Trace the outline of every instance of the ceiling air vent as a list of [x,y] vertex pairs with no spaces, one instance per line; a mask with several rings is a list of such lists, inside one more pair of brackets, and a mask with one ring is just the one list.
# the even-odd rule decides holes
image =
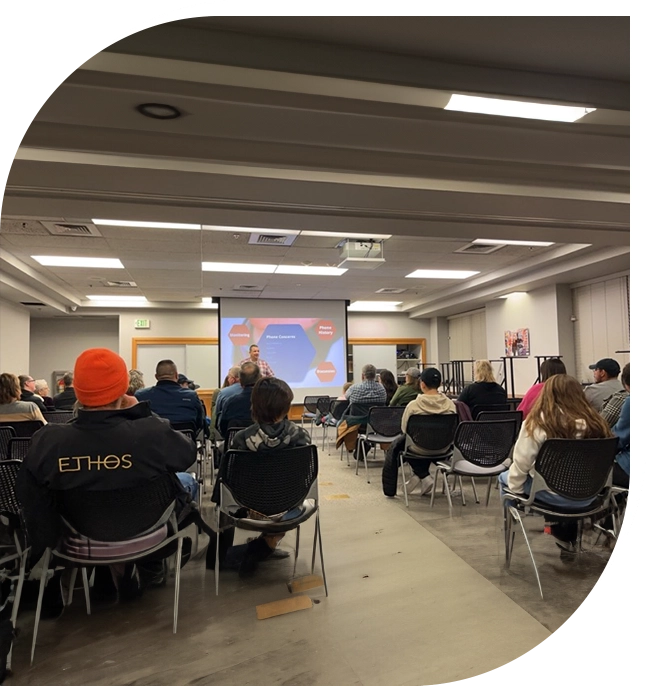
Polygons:
[[137,283],[130,281],[106,281],[105,283],[106,287],[127,288],[137,288]]
[[376,291],[375,292],[375,293],[380,294],[400,294],[406,291],[408,289],[402,288],[382,288]]
[[454,251],[454,253],[458,253],[477,254],[483,255],[490,254],[499,250],[505,247],[505,245],[494,245],[476,244],[470,243]]
[[257,285],[237,285],[232,289],[235,291],[262,291],[264,287]]
[[45,303],[39,302],[22,302],[19,304],[21,304],[25,306],[42,307],[46,306]]
[[297,236],[296,234],[283,235],[265,234],[259,233],[257,234],[251,234],[249,240],[249,244],[280,246],[288,246],[292,245]]
[[46,229],[53,235],[57,235],[83,237],[95,236],[100,237],[102,235],[96,227],[91,223],[63,222],[41,222]]

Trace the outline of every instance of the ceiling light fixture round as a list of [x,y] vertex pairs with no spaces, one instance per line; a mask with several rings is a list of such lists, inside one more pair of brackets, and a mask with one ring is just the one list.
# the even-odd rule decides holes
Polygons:
[[183,115],[178,108],[167,104],[153,103],[145,103],[137,106],[136,110],[143,115],[150,118],[165,120],[177,119]]

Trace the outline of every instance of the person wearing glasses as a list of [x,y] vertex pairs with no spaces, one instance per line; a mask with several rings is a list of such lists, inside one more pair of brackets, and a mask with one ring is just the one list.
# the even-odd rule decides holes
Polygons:
[[20,397],[20,401],[31,402],[37,405],[41,412],[47,411],[46,405],[40,395],[36,394],[36,381],[29,375],[19,375],[19,380],[21,393]]

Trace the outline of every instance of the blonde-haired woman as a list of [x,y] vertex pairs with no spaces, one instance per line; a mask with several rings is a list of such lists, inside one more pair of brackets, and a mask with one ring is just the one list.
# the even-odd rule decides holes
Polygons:
[[504,404],[508,402],[507,393],[503,387],[495,381],[493,368],[489,360],[477,360],[474,364],[474,383],[465,386],[457,400],[463,402],[468,406],[475,420],[474,410],[477,406],[480,409],[486,409],[486,406]]
[[[528,495],[531,489],[536,458],[543,443],[551,438],[580,439],[607,438],[612,435],[607,423],[589,403],[584,394],[581,384],[574,378],[565,374],[557,374],[548,378],[534,405],[522,425],[513,453],[513,459],[509,470],[500,475],[499,481],[508,491]],[[542,490],[536,494],[536,499],[545,505],[563,508],[579,509],[592,503],[594,498],[587,501],[573,500],[547,490]],[[561,520],[552,525],[552,534],[564,543],[561,547],[570,551],[576,538],[577,523]]]
[[16,375],[9,373],[2,373],[0,376],[0,422],[42,421],[43,425],[47,423],[43,416],[41,411],[35,403],[27,401],[20,401],[21,392],[20,383]]

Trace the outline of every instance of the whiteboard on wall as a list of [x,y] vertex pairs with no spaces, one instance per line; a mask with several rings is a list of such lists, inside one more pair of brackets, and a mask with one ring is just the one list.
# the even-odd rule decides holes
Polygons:
[[156,383],[155,374],[155,369],[159,361],[166,359],[172,360],[177,366],[178,370],[203,388],[219,388],[218,345],[186,344],[139,344],[137,348],[137,368],[143,373],[146,386],[151,386]]
[[353,373],[355,381],[360,381],[362,367],[367,364],[372,364],[378,369],[387,369],[396,374],[397,366],[397,349],[395,344],[389,345],[352,345],[352,351]]

